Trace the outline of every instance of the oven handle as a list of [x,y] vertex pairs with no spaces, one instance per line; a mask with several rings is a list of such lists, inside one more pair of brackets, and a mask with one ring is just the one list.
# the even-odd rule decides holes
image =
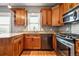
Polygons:
[[[68,45],[66,42],[68,41],[63,40],[62,39],[57,37],[57,41],[58,41],[63,44],[67,46],[68,47],[73,48],[71,47],[75,45],[73,44],[72,43]],[[68,43],[69,43],[70,42],[68,42]]]

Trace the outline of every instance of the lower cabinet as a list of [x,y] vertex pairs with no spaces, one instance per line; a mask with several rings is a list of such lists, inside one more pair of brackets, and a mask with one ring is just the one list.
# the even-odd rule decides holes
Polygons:
[[16,56],[20,55],[21,51],[22,53],[23,47],[23,37],[21,36],[19,37],[14,39],[13,42],[13,55]]
[[14,56],[18,56],[19,54],[19,42],[16,40],[14,40],[13,47],[13,54]]
[[52,41],[52,45],[54,50],[56,51],[57,49],[57,43],[56,38],[56,34],[53,34]]
[[76,44],[76,50],[75,48],[76,52],[76,56],[79,56],[79,40],[76,40],[75,44],[76,42],[75,46]]
[[32,36],[28,35],[25,35],[24,44],[24,49],[32,49]]
[[32,44],[33,47],[31,48],[36,49],[40,49],[41,47],[41,40],[40,36],[34,36],[32,40],[32,41],[33,46]]
[[40,49],[41,47],[41,39],[40,35],[25,35],[24,44],[24,49]]

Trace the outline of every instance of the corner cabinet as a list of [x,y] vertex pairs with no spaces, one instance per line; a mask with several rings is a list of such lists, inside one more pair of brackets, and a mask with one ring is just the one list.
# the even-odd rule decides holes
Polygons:
[[23,47],[23,35],[18,36],[14,37],[13,44],[13,55],[16,56],[20,55],[21,51],[22,53]]
[[25,9],[26,8],[15,8],[11,10],[15,11],[14,12],[14,24],[17,26],[23,26],[27,23],[26,19],[27,21],[26,17],[27,13]]
[[51,8],[42,8],[41,11],[41,16],[42,22],[42,26],[52,26],[52,12]]

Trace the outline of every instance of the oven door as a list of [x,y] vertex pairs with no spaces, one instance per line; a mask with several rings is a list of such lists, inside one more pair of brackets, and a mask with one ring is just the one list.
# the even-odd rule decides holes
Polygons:
[[61,56],[70,56],[70,52],[71,54],[70,49],[70,48],[58,41],[57,42],[57,47],[58,55]]

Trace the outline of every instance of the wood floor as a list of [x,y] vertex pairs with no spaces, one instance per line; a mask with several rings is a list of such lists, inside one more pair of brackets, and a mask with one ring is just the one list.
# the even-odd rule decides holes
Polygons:
[[55,51],[22,51],[24,52],[20,55],[23,56],[57,56]]

